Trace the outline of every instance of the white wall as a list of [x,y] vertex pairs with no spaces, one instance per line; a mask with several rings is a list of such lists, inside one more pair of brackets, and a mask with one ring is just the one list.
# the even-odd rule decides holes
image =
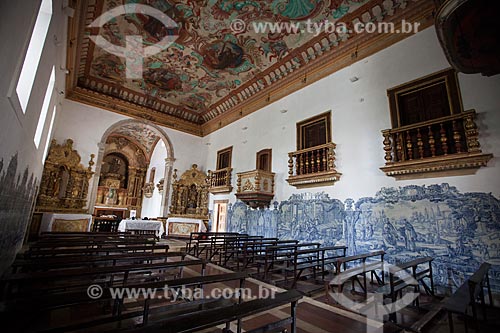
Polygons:
[[165,167],[165,158],[167,158],[167,151],[163,142],[160,140],[156,145],[153,152],[145,181],[150,182],[150,175],[152,168],[156,168],[154,180],[155,187],[153,192],[153,196],[149,198],[144,197],[142,204],[141,217],[158,217],[162,216],[161,209],[162,194],[158,190],[157,185],[162,177],[164,179]]
[[[65,43],[58,44],[54,41],[65,41],[64,30],[67,18],[63,15],[62,10],[61,0],[53,0],[53,14],[42,52],[29,101],[25,113],[14,107],[15,99],[10,100],[11,93],[15,91],[23,62],[41,2],[40,0],[25,0],[21,1],[0,1],[0,10],[2,17],[0,24],[0,72],[2,76],[0,83],[0,162],[3,166],[1,173],[5,175],[6,169],[13,157],[17,154],[17,170],[14,170],[16,179],[11,178],[0,184],[0,250],[2,254],[0,262],[0,275],[22,245],[24,233],[27,228],[36,191],[35,186],[28,188],[34,196],[28,197],[26,193],[21,193],[9,183],[18,184],[26,169],[29,177],[33,176],[39,182],[41,177],[43,166],[42,158],[48,137],[48,130],[54,106],[58,104],[60,96],[57,92],[63,90],[65,74],[61,69],[62,57],[65,52]],[[48,82],[53,65],[56,69],[56,77],[55,92],[52,97],[39,147],[36,148],[33,140],[41,110]]]
[[[429,28],[349,67],[335,73],[244,118],[205,137],[203,141],[208,143],[207,168],[215,168],[217,151],[233,144],[233,186],[236,186],[236,173],[255,169],[255,153],[264,148],[272,148],[272,171],[276,173],[275,201],[287,200],[292,193],[309,192],[326,192],[333,198],[344,200],[348,198],[357,199],[364,196],[372,196],[383,187],[396,187],[411,184],[423,185],[447,182],[463,192],[473,191],[490,192],[498,196],[500,192],[500,183],[498,159],[500,155],[500,113],[497,109],[500,103],[500,76],[488,78],[477,75],[458,75],[465,109],[475,108],[478,113],[478,125],[481,133],[480,140],[484,153],[494,153],[495,158],[490,161],[487,168],[482,168],[473,176],[447,177],[417,180],[398,181],[385,175],[379,168],[385,164],[381,130],[391,128],[389,109],[386,91],[390,88],[449,67],[448,63],[439,45],[434,28]],[[336,143],[337,169],[342,175],[340,181],[331,186],[298,190],[287,183],[288,169],[288,152],[296,151],[296,122],[332,110],[332,139]],[[211,206],[214,199],[229,199],[235,202],[234,192],[229,195],[211,196]],[[358,76],[360,80],[351,84],[349,77]],[[283,109],[289,110],[284,115],[279,111]],[[241,129],[248,126],[246,131]]]

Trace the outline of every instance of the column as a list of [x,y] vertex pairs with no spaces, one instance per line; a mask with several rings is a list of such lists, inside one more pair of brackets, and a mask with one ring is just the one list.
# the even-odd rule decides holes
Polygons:
[[100,142],[96,145],[98,146],[97,162],[95,165],[95,172],[92,178],[91,188],[89,190],[90,196],[88,199],[88,213],[93,214],[96,201],[98,187],[102,164],[103,159],[106,145],[106,143]]
[[161,206],[161,210],[160,211],[163,217],[167,217],[168,215],[169,200],[170,196],[170,191],[172,180],[172,176],[173,166],[175,159],[170,157],[165,159],[164,185],[162,196]]

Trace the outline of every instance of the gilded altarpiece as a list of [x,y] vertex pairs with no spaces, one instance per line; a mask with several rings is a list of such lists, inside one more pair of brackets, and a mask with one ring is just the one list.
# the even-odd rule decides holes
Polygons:
[[146,176],[147,168],[149,162],[147,156],[137,143],[133,142],[131,139],[120,136],[111,136],[107,141],[107,145],[100,174],[96,200],[96,204],[100,209],[109,208],[105,211],[111,211],[115,208],[126,208],[129,210],[136,210],[140,214],[143,192],[143,188]]
[[180,179],[177,179],[177,169],[174,169],[173,181],[173,191],[169,217],[187,217],[205,220],[208,220],[208,194],[209,184],[207,180],[207,174],[197,169],[197,165],[193,164],[191,169],[188,170],[181,175]]
[[36,212],[62,212],[83,213],[87,202],[87,197],[89,181],[93,174],[92,169],[94,155],[92,153],[88,168],[80,164],[81,158],[77,151],[73,149],[73,140],[68,138],[64,144],[57,144],[56,140],[52,140],[50,149],[45,163],[36,206]]

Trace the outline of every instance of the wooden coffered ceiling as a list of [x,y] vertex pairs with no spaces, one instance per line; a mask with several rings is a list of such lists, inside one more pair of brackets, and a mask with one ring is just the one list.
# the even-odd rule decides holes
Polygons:
[[[74,0],[76,13],[69,23],[67,67],[70,71],[67,81],[66,96],[70,99],[200,136],[206,135],[328,75],[409,36],[409,34],[383,33],[344,33],[323,30],[317,37],[313,31],[270,33],[256,33],[252,26],[253,22],[303,22],[319,22],[344,23],[351,29],[356,22],[393,22],[398,29],[402,20],[421,23],[420,30],[433,24],[434,1],[430,0],[278,0],[271,1],[153,0],[130,1],[126,0]],[[125,73],[125,60],[104,50],[93,42],[89,36],[101,36],[113,44],[124,47],[127,35],[141,35],[145,45],[154,45],[168,34],[177,36],[173,44],[161,52],[144,59],[142,79],[127,79]],[[141,13],[118,16],[100,27],[88,27],[94,20],[110,9],[133,2],[151,6],[163,12],[177,24],[176,29],[167,29],[156,19]],[[232,31],[231,23],[237,20],[246,24],[247,29],[241,32]]]

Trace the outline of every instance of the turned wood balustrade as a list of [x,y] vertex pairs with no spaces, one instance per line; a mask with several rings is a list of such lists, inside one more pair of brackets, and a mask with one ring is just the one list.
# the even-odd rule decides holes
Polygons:
[[220,193],[231,192],[232,188],[231,183],[231,178],[232,168],[226,168],[220,169],[213,171],[208,170],[208,180],[210,185],[209,190],[212,193]]
[[386,165],[394,163],[454,154],[471,153],[481,153],[480,146],[478,139],[479,133],[475,121],[476,112],[473,109],[468,111],[420,123],[382,131],[385,155]]
[[333,142],[289,153],[288,168],[289,166],[289,176],[296,176],[319,173],[327,171],[335,171],[335,154],[334,150],[336,146]]

